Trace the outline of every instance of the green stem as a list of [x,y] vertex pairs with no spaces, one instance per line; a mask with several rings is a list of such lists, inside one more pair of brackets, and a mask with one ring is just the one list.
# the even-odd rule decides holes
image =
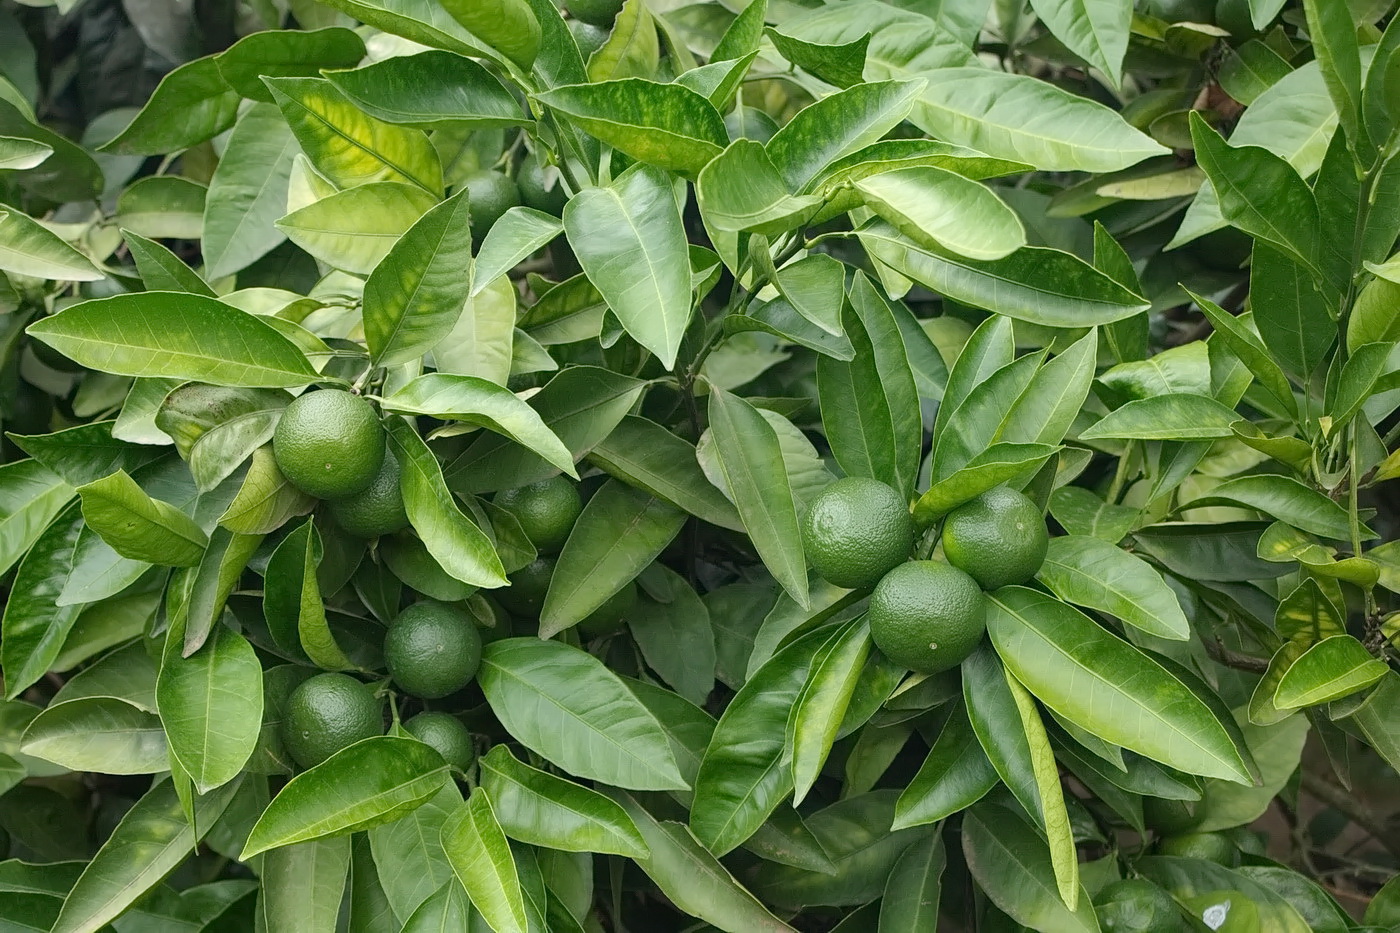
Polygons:
[[1128,464],[1135,451],[1135,441],[1128,441],[1122,456],[1118,460],[1114,476],[1107,494],[1107,502],[1111,505],[1117,504],[1127,480]]

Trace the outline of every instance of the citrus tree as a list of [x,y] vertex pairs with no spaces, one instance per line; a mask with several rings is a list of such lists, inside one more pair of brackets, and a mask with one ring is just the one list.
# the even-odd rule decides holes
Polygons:
[[0,927],[23,930],[574,933],[578,931],[1400,931],[1400,672],[1396,671],[1400,366],[1400,33],[1389,0],[943,0],[701,0],[231,0],[194,3],[0,2],[0,352],[5,443],[0,485],[3,703],[0,707]]

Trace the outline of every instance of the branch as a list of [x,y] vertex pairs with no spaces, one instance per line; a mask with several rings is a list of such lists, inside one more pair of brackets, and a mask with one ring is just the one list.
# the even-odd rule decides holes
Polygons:
[[1302,789],[1319,801],[1341,812],[1368,834],[1388,852],[1400,859],[1400,834],[1387,827],[1385,822],[1353,795],[1317,774],[1304,769],[1300,772]]

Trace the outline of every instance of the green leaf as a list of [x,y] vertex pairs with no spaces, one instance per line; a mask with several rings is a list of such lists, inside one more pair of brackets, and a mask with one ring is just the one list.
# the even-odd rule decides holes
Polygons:
[[695,783],[695,795],[690,814],[690,828],[709,851],[721,857],[751,837],[793,789],[793,771],[785,735],[789,715],[799,699],[814,663],[836,635],[828,628],[806,634],[773,656],[750,677],[724,711],[705,751]]
[[478,787],[458,810],[448,818],[441,831],[442,844],[453,870],[473,904],[496,933],[527,933],[526,910],[518,873],[508,842],[494,814],[490,798],[484,787]]
[[669,176],[641,163],[616,178],[610,187],[585,189],[569,201],[564,212],[565,232],[584,270],[629,334],[657,357],[667,370],[674,366],[680,342],[691,315],[690,267],[685,233]]
[[692,178],[725,148],[728,138],[721,115],[707,99],[692,89],[676,83],[664,84],[632,76],[618,80],[561,87],[536,95],[536,99],[603,142],[636,159]]
[[923,80],[883,81],[861,84],[827,96],[799,111],[767,144],[768,153],[792,192],[800,192],[823,170],[837,159],[875,142],[905,119],[924,86]]
[[790,750],[795,804],[803,800],[819,776],[840,730],[853,696],[859,684],[871,647],[868,623],[862,617],[845,624],[812,659],[806,680],[797,697],[788,720],[786,748]]
[[768,9],[767,0],[757,0],[744,8],[724,32],[710,57],[713,62],[722,62],[741,58],[758,50],[760,41],[764,32],[764,23]]
[[1119,114],[1102,105],[1037,78],[978,67],[944,68],[931,77],[911,115],[911,120],[935,138],[974,149],[995,157],[1028,163],[1045,171],[1084,171],[1101,173],[1118,171],[1150,157],[1167,154],[1166,149],[1127,123]]
[[224,80],[214,55],[184,63],[164,76],[141,110],[117,136],[99,148],[103,151],[140,155],[158,155],[187,149],[213,137],[234,125],[240,102],[240,94]]
[[642,580],[644,595],[627,614],[627,626],[648,665],[683,697],[698,705],[703,705],[714,687],[717,656],[714,632],[708,608],[685,578],[659,563],[644,571]]
[[868,176],[854,183],[869,208],[925,248],[934,251],[948,250],[960,255],[981,260],[1001,259],[1026,245],[1026,236],[1019,217],[987,187],[946,169],[927,165],[898,169]]
[[[571,453],[575,461],[585,455],[606,438],[639,399],[644,385],[639,379],[591,366],[575,366],[563,370],[530,399],[531,406]],[[556,475],[559,468],[522,446],[495,435],[484,435],[446,468],[446,478],[452,488],[464,492],[478,493],[516,487]]]
[[[474,36],[479,38],[523,70],[528,71],[540,50],[541,28],[530,5],[524,0],[449,0],[443,5],[447,12]],[[497,933],[507,933],[498,927]]]
[[497,817],[506,835],[532,845],[574,852],[602,852],[644,859],[649,853],[647,847],[631,818],[613,801],[587,788],[524,764],[514,757],[505,745],[496,745],[481,762],[481,786],[490,794]]
[[533,638],[515,638],[492,642],[485,647],[478,680],[489,703],[507,731],[528,748],[568,772],[615,786],[644,790],[683,790],[688,786],[679,773],[669,745],[655,717],[628,690],[618,678],[591,655],[561,643]]
[[415,185],[436,197],[443,191],[442,171],[437,153],[423,131],[379,121],[355,107],[330,81],[318,78],[267,78],[265,82],[304,152],[320,172],[339,187],[348,188],[371,182],[403,182]]
[[971,809],[964,818],[962,835],[964,856],[973,877],[991,901],[1018,922],[1030,928],[1058,933],[1096,933],[1099,927],[1087,895],[1081,889],[1077,908],[1068,908],[1057,893],[1055,877],[1044,841],[1022,817],[1002,807],[983,803]]
[[352,841],[344,836],[313,840],[276,849],[264,854],[261,861],[262,883],[259,905],[260,919],[268,930],[297,930],[320,931],[334,928],[340,912],[352,859]]
[[1079,435],[1081,440],[1113,439],[1137,440],[1204,440],[1234,436],[1231,425],[1244,419],[1232,409],[1210,397],[1185,393],[1175,393],[1131,401],[1115,410]]
[[1044,444],[1023,444],[995,443],[949,476],[933,484],[914,504],[913,513],[916,521],[923,526],[931,525],[949,511],[995,487],[1032,474],[1060,449]]
[[289,179],[299,146],[277,107],[269,104],[255,104],[242,115],[230,136],[223,155],[214,172],[205,201],[202,247],[206,275],[215,280],[239,271],[278,246],[286,236],[272,224],[286,212]]
[[185,646],[184,625],[173,626],[168,633],[155,693],[162,722],[169,738],[171,753],[202,795],[231,781],[244,769],[257,744],[263,713],[263,689],[261,665],[251,645],[244,637],[217,623],[201,648],[187,657],[181,656]]
[[1122,62],[1127,49],[1133,10],[1129,6],[1106,0],[1037,0],[1031,6],[1047,27],[1071,51],[1105,74],[1113,88],[1120,87]]
[[53,703],[32,720],[24,731],[20,746],[24,753],[76,771],[94,771],[110,774],[153,774],[167,769],[169,753],[159,719],[152,713],[116,697],[94,696]]
[[369,182],[329,195],[282,217],[275,225],[294,243],[329,265],[360,275],[369,275],[390,252],[396,241],[438,203],[436,198],[418,187],[397,182]]
[[589,59],[587,65],[587,80],[594,83],[631,77],[652,78],[658,69],[660,48],[655,20],[646,3],[641,0],[625,0],[613,23],[612,31],[605,42]]
[[270,103],[274,98],[262,82],[261,77],[319,77],[321,69],[350,68],[357,64],[366,54],[364,41],[352,30],[339,26],[312,30],[267,30],[246,35],[215,58],[219,73],[227,84],[245,98]]
[[396,914],[407,918],[433,897],[434,892],[449,884],[465,896],[455,879],[440,840],[441,830],[448,817],[460,807],[463,795],[454,783],[448,781],[435,797],[392,822],[372,827],[367,833],[381,884]]
[[463,887],[454,879],[438,888],[434,894],[422,901],[419,907],[413,911],[403,927],[402,933],[446,933],[450,931],[468,929],[468,916],[471,908]]
[[424,128],[461,126],[484,129],[513,126],[528,122],[520,105],[498,78],[473,59],[447,51],[429,50],[417,54],[397,56],[349,70],[326,72],[324,76],[357,107],[379,120]]
[[95,267],[92,261],[43,225],[17,210],[0,211],[0,271],[39,278],[73,281],[94,281],[104,278],[104,274]]
[[[1305,380],[1317,371],[1336,337],[1338,329],[1332,319],[1327,299],[1321,294],[1312,276],[1284,253],[1265,242],[1256,242],[1253,250],[1250,271],[1251,308],[1262,341],[1281,365],[1298,377]],[[1355,327],[1355,310],[1350,329]]]
[[859,240],[880,262],[904,276],[959,301],[1020,320],[1053,327],[1085,327],[1105,324],[1136,315],[1149,307],[1147,302],[1073,255],[1055,249],[1027,246],[1002,259],[983,261],[922,251],[885,222],[875,222],[860,229]]
[[1038,817],[1049,842],[1051,861],[1061,899],[1072,910],[1077,908],[1081,894],[1074,831],[1068,815],[1058,765],[1054,758],[1042,718],[1033,698],[1013,676],[1006,675],[1007,686],[1018,713],[1030,753],[1030,766],[1034,776]]
[[1190,638],[1190,627],[1174,593],[1157,570],[1143,560],[1101,538],[1072,534],[1052,539],[1045,562],[1036,575],[1037,579],[1064,601],[1105,612],[1151,635],[1172,640],[1184,640]]
[[839,336],[843,334],[842,315],[844,300],[846,266],[831,256],[819,253],[811,253],[805,257],[778,270],[772,282],[800,316],[829,334]]
[[[50,147],[54,152],[38,168],[16,173],[15,180],[25,189],[40,197],[57,202],[94,199],[101,195],[104,187],[103,171],[86,149],[64,136],[36,123],[29,117],[27,102],[21,110],[12,100],[0,99],[0,136],[32,141]],[[0,98],[5,98],[4,89],[12,87],[8,81],[0,85]]]
[[986,380],[974,387],[941,426],[930,466],[930,477],[936,481],[941,481],[966,465],[996,442],[1004,430],[1019,400],[1025,396],[1041,365],[1043,354],[1028,354],[1017,359],[991,374]]
[[415,739],[381,736],[362,740],[340,751],[326,761],[294,777],[271,802],[252,829],[239,860],[279,847],[333,835],[343,835],[392,821],[434,797],[449,779],[448,767],[433,749]]
[[204,280],[164,246],[124,228],[120,231],[136,263],[138,272],[147,290],[185,292],[211,298],[218,297]]
[[169,378],[235,386],[288,387],[305,385],[320,378],[297,347],[263,320],[213,299],[171,292],[145,292],[84,301],[30,325],[27,332],[89,368],[120,375]]
[[[0,466],[0,573],[6,573],[29,549],[73,496],[73,488],[61,477],[38,460],[25,459]],[[24,448],[29,438],[17,438],[16,442]],[[86,476],[74,476],[75,479],[85,480]]]
[[1244,363],[1260,382],[1280,403],[1289,414],[1296,414],[1296,404],[1291,387],[1282,369],[1263,345],[1240,320],[1204,297],[1195,294],[1188,289],[1187,294],[1191,296],[1211,323],[1218,338],[1224,341],[1232,352]]
[[270,445],[263,445],[254,451],[250,467],[236,495],[218,521],[224,528],[242,534],[266,534],[276,530],[292,517],[308,512],[314,507],[316,500],[296,488],[278,470]]
[[969,720],[965,706],[957,705],[939,734],[921,768],[898,798],[892,828],[897,830],[937,822],[974,804],[998,784],[998,774],[985,753]]
[[1310,647],[1287,668],[1278,684],[1273,700],[1278,709],[1293,709],[1330,702],[1350,695],[1370,686],[1384,676],[1388,669],[1385,662],[1373,657],[1359,641],[1349,635],[1340,634],[1326,638]]
[[588,501],[558,559],[540,615],[540,638],[549,638],[585,619],[654,561],[674,539],[685,523],[685,514],[664,501],[612,479]]
[[42,164],[54,151],[52,146],[37,140],[7,136],[0,136],[0,170],[10,171],[32,169]]
[[705,849],[687,827],[678,823],[657,821],[629,795],[612,789],[604,789],[606,793],[619,803],[634,821],[651,855],[634,860],[678,908],[715,926],[726,933],[793,933],[793,928],[779,920],[752,894],[742,886],[710,852]]
[[[1215,505],[1230,505],[1257,510],[1307,532],[1334,539],[1349,540],[1351,534],[1348,514],[1342,506],[1324,494],[1293,478],[1274,474],[1257,474],[1228,480],[1210,490],[1208,494],[1182,506],[1188,508]],[[1375,533],[1362,524],[1360,528],[1364,539],[1374,539]]]
[[846,88],[863,82],[867,52],[871,39],[870,33],[846,43],[825,43],[811,42],[781,33],[769,27],[765,33],[782,56],[792,63],[835,86]]
[[3,664],[6,699],[14,699],[49,670],[77,619],[81,606],[56,604],[70,577],[72,556],[83,524],[78,507],[74,503],[40,534],[19,565],[13,580],[0,625],[0,660]]
[[483,531],[462,512],[443,481],[442,473],[435,456],[410,423],[402,419],[393,419],[388,424],[389,446],[401,465],[400,485],[410,522],[430,553],[450,576],[469,584],[488,588],[506,585],[504,567],[491,541]]
[[808,601],[806,562],[801,546],[795,501],[776,432],[766,419],[746,400],[713,386],[709,404],[709,416],[719,464],[730,496],[743,520],[744,526],[768,569],[798,604],[805,606]]
[[364,331],[374,364],[392,367],[416,359],[449,333],[462,309],[462,293],[470,279],[471,231],[468,215],[468,199],[465,189],[427,212],[392,245],[383,259],[377,264],[364,285]]
[[652,421],[629,415],[588,454],[589,461],[618,479],[668,502],[705,521],[731,530],[742,531],[743,526],[733,505],[707,480],[696,459],[696,447]]
[[1240,872],[1204,859],[1156,856],[1142,859],[1137,863],[1141,875],[1168,889],[1178,901],[1199,905],[1189,912],[1200,922],[1208,914],[1212,921],[1231,920],[1242,905],[1251,908],[1245,916],[1243,929],[1277,931],[1281,933],[1303,933],[1312,929],[1285,898],[1271,886],[1257,882]]
[[507,389],[483,379],[439,373],[433,373],[414,378],[383,402],[387,410],[410,414],[419,414],[481,426],[513,440],[572,477],[577,477],[570,451],[533,408]]
[[1367,908],[1363,920],[1364,925],[1383,927],[1387,925],[1392,929],[1400,924],[1400,876],[1396,876],[1385,883],[1373,898]]
[[155,886],[188,857],[204,834],[213,826],[228,807],[241,783],[237,780],[195,801],[195,826],[186,819],[172,782],[165,781],[152,788],[125,814],[105,843],[84,869],[64,901],[63,908],[53,927],[54,933],[97,933]]
[[132,559],[172,566],[190,566],[200,561],[209,538],[193,519],[172,505],[150,497],[122,469],[77,489],[82,499],[82,511],[87,524],[121,555]]
[[812,217],[822,202],[817,197],[792,195],[763,145],[753,140],[738,139],[700,170],[696,186],[696,194],[703,218],[708,227],[721,233],[748,231],[769,235],[781,234],[800,226]]
[[889,877],[880,906],[879,933],[936,933],[942,886],[941,881],[947,860],[941,835],[933,834],[909,847],[900,858]]
[[1316,233],[1319,223],[1317,205],[1311,190],[1290,164],[1270,151],[1257,146],[1231,146],[1198,115],[1192,114],[1191,127],[1198,163],[1205,172],[1218,198],[1223,216],[1230,223],[1247,233],[1288,251],[1306,265],[1315,268],[1318,245]]
[[1250,780],[1245,763],[1228,732],[1208,706],[1185,685],[1146,654],[1102,628],[1076,610],[1052,598],[1021,587],[1007,587],[989,597],[988,628],[998,652],[1019,681],[1057,714],[1106,740],[1183,771],[1245,783]]
[[563,229],[561,221],[555,216],[528,207],[516,206],[509,209],[494,223],[486,234],[472,268],[473,281],[469,296],[474,298],[496,281],[505,276],[522,261],[555,239]]
[[1304,0],[1303,6],[1308,33],[1327,88],[1336,107],[1351,148],[1359,152],[1367,146],[1366,131],[1361,122],[1362,66],[1358,45],[1357,29],[1350,10],[1316,0]]

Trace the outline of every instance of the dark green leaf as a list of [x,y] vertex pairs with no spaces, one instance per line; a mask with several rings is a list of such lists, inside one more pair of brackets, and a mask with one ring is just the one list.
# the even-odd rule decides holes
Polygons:
[[983,804],[972,809],[963,821],[963,850],[970,871],[980,887],[994,903],[1018,922],[1034,929],[1064,933],[1097,931],[1099,927],[1088,897],[1081,890],[1077,909],[1068,908],[1057,893],[1054,874],[1044,842],[1024,819],[1007,809],[991,804]]
[[[1335,539],[1348,540],[1351,535],[1348,514],[1343,507],[1327,496],[1293,478],[1274,474],[1258,474],[1229,480],[1211,489],[1207,495],[1185,504],[1184,508],[1222,504],[1257,510],[1307,532]],[[1375,538],[1375,533],[1361,524],[1361,533],[1364,539]]]
[[890,875],[880,907],[879,933],[936,933],[942,885],[941,881],[947,860],[941,836],[934,834],[910,846],[901,856]]
[[1108,613],[1141,630],[1157,637],[1178,640],[1189,639],[1190,627],[1174,593],[1152,566],[1110,542],[1096,537],[1071,534],[1067,536],[1053,538],[1044,564],[1037,574],[1037,579],[1063,600]]
[[0,659],[3,663],[6,699],[14,699],[49,670],[76,620],[82,606],[55,604],[70,576],[70,564],[83,522],[78,507],[74,504],[56,518],[38,538],[19,564],[0,624]]
[[884,81],[861,84],[823,98],[800,111],[767,144],[768,152],[792,192],[799,192],[833,161],[878,140],[908,116],[917,96],[924,87],[917,81]]
[[219,73],[227,84],[245,98],[270,103],[274,98],[261,81],[261,77],[318,77],[320,69],[349,68],[357,64],[366,54],[364,41],[352,30],[340,27],[310,30],[270,30],[251,33],[241,39],[215,58]]
[[452,52],[429,50],[413,55],[398,56],[375,62],[353,70],[327,72],[325,77],[362,110],[381,121],[425,128],[458,125],[482,129],[512,126],[527,122],[518,102],[492,73],[474,60]]
[[105,151],[143,155],[155,155],[186,149],[215,136],[234,125],[240,101],[240,94],[223,79],[215,56],[208,56],[183,64],[165,76],[143,108],[124,130],[101,148]]
[[706,478],[697,461],[694,446],[650,420],[628,415],[589,453],[589,460],[608,473],[642,490],[667,501],[701,519],[725,528],[742,531],[743,526],[733,505]]
[[1178,393],[1131,401],[1117,409],[1080,434],[1081,439],[1197,440],[1212,439],[1233,436],[1231,425],[1243,419],[1234,410],[1207,396]]
[[968,807],[987,794],[998,783],[998,776],[977,738],[964,706],[959,705],[953,712],[935,741],[923,765],[897,801],[893,829],[899,829],[937,822]]

